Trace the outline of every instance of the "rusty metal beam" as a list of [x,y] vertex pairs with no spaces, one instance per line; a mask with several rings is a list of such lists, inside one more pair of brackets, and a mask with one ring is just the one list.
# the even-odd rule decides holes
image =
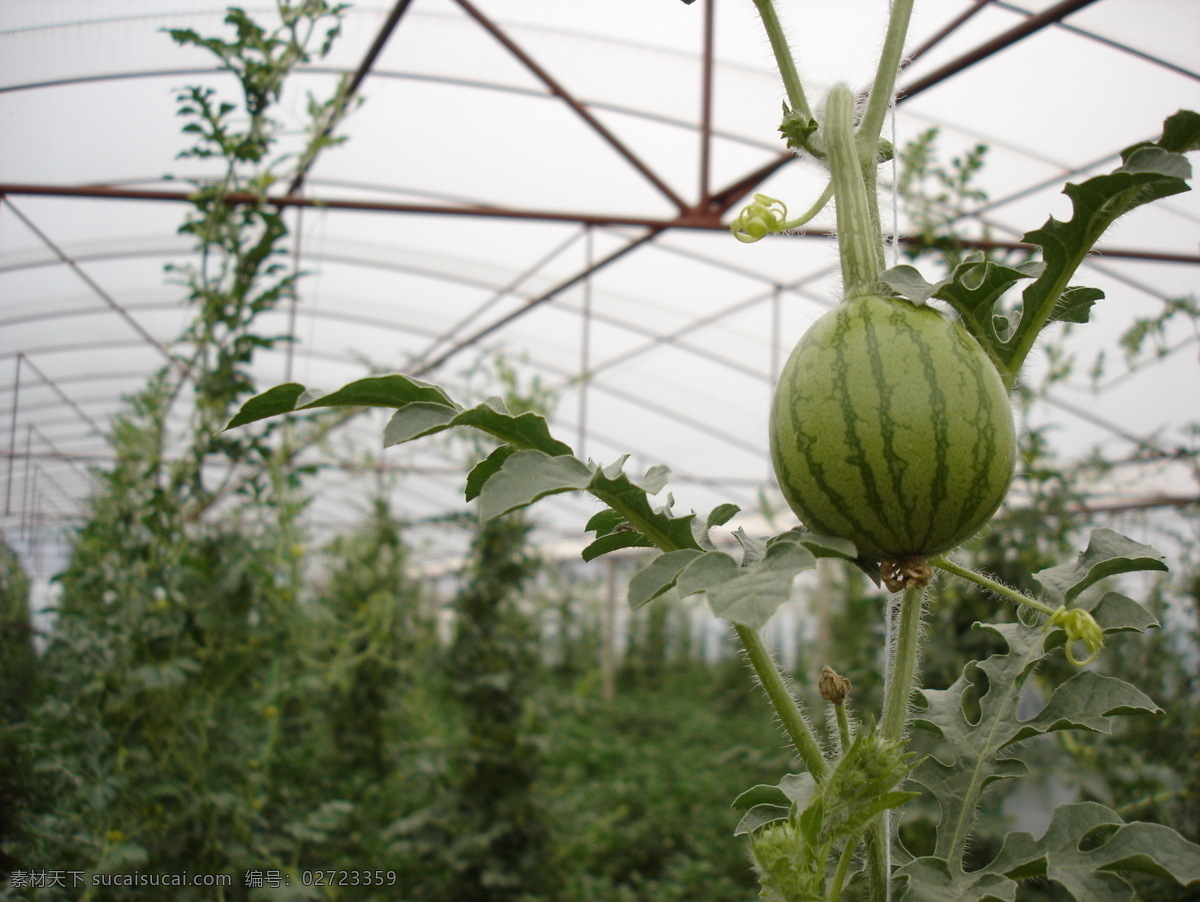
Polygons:
[[606,142],[624,158],[664,196],[677,208],[682,211],[689,207],[646,163],[595,117],[585,105],[568,91],[502,29],[488,18],[468,0],[457,0],[458,5],[536,76],[552,93],[560,98]]
[[975,5],[967,9],[920,45],[905,55],[905,66],[910,65],[945,39],[975,15],[989,5],[993,0],[975,0]]
[[[1063,30],[1130,55],[1183,76],[1200,81],[1200,72],[1178,64],[1131,46],[1122,42],[1070,24],[1059,23]],[[1003,0],[982,0],[982,2],[991,3],[998,8],[1018,13],[1027,16],[1033,15],[1032,11],[1014,3]]]
[[[361,62],[346,84],[339,102],[332,110],[328,120],[321,125],[321,134],[324,139],[331,135],[375,63],[382,50],[411,4],[411,0],[398,0],[394,6]],[[315,155],[304,159],[288,187],[287,194],[295,194],[299,192],[316,157]]]
[[[691,210],[669,219],[609,214],[594,214],[464,205],[416,204],[329,198],[281,197],[264,198],[248,194],[230,194],[224,199],[228,204],[257,203],[362,212],[399,213],[543,221],[590,225],[645,228],[659,232],[676,229],[704,231],[725,231],[728,227],[720,218],[722,208],[728,208],[787,161],[786,157],[764,167],[713,195],[707,211]],[[185,192],[116,188],[104,186],[60,186],[10,183],[0,185],[0,195],[41,196],[88,199],[170,202],[189,202],[190,195]],[[1094,255],[1112,258],[1195,265],[1200,265],[1200,254],[1193,254],[1104,247],[1095,249]],[[995,250],[1024,250],[1031,246],[1018,242],[964,239],[959,243],[966,249]],[[800,229],[781,237],[785,239],[833,238],[835,234],[830,230]],[[914,244],[924,240],[919,236],[900,236],[897,240],[904,244]]]
[[1097,0],[1063,0],[1058,3],[1030,17],[1020,24],[986,41],[970,51],[899,89],[897,103],[910,99],[991,56],[1095,2]]

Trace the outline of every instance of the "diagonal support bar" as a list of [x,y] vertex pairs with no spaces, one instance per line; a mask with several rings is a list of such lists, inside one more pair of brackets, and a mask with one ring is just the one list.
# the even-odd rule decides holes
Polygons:
[[550,91],[561,99],[603,139],[622,156],[680,211],[686,210],[688,206],[650,167],[597,119],[584,104],[571,94],[507,34],[473,5],[469,0],[457,0],[458,4],[502,45],[535,75]]

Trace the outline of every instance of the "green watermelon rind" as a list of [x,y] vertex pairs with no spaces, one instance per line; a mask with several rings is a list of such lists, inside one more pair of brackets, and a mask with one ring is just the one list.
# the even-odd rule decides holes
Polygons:
[[980,345],[959,325],[936,310],[900,299],[867,295],[848,300],[821,317],[799,341],[779,376],[770,417],[771,453],[778,481],[789,506],[810,530],[853,540],[863,556],[882,560],[939,554],[958,546],[981,530],[1002,502],[1012,481],[1016,457],[1015,425],[1009,399],[1000,376]]

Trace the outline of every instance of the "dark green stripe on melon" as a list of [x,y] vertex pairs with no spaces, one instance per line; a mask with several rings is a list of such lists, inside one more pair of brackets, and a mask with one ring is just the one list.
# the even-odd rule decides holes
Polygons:
[[866,296],[846,301],[817,321],[798,343],[781,373],[770,415],[770,443],[776,474],[785,498],[802,522],[813,531],[851,539],[865,556],[881,559],[937,554],[957,546],[978,532],[1000,505],[1011,482],[1015,461],[1015,431],[1009,399],[997,371],[977,342],[963,328],[930,307],[919,307],[900,299]]

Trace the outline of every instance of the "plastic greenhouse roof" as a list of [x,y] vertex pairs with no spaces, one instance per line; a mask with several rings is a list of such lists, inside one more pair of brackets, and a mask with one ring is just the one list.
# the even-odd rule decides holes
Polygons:
[[[263,318],[261,331],[296,338],[260,355],[254,367],[262,388],[290,379],[329,390],[372,370],[413,372],[466,392],[488,391],[474,370],[499,352],[558,392],[552,428],[581,455],[607,464],[628,452],[630,473],[666,462],[677,509],[705,511],[726,500],[753,511],[772,486],[764,429],[773,374],[798,336],[837,298],[836,257],[826,215],[803,233],[743,246],[726,227],[750,192],[763,191],[803,210],[823,186],[810,164],[785,156],[776,136],[782,92],[751,4],[722,0],[405,0],[352,5],[331,55],[293,75],[280,114],[301,122],[307,93],[328,97],[342,73],[361,72],[360,104],[336,129],[347,141],[322,154],[287,211],[302,279],[294,317],[284,308]],[[159,366],[187,320],[186,291],[164,274],[164,264],[189,262],[191,243],[178,233],[188,182],[215,174],[199,162],[175,158],[185,144],[173,98],[179,88],[204,83],[227,91],[233,83],[200,51],[175,46],[165,28],[220,33],[226,3],[207,0],[11,0],[0,5],[0,410],[5,426],[4,535],[38,572],[51,572],[94,484],[88,468],[109,462],[108,421]],[[1200,105],[1200,5],[1192,0],[918,0],[892,133],[900,144],[937,125],[945,159],[983,141],[991,148],[981,183],[991,196],[970,218],[998,241],[1015,241],[1050,215],[1070,215],[1061,185],[1114,167],[1120,148],[1158,136],[1165,116]],[[1070,460],[1098,445],[1109,459],[1127,459],[1149,435],[1186,447],[1185,423],[1200,414],[1197,335],[1173,324],[1160,358],[1125,376],[1117,340],[1136,318],[1155,317],[1172,298],[1195,296],[1200,264],[1200,194],[1193,192],[1141,208],[1118,223],[1074,280],[1106,291],[1090,325],[1066,338],[1085,368],[1102,347],[1113,366],[1097,394],[1082,374],[1057,388],[1033,417],[1055,425],[1055,447]],[[380,445],[381,416],[354,417],[313,454],[343,462],[315,479],[309,526],[316,535],[353,524],[383,483],[401,515],[418,521],[460,509],[466,447],[433,443],[388,449],[381,457],[382,481],[357,466]],[[811,86],[868,84],[883,30],[885,0],[780,0],[779,7]],[[1095,488],[1115,505],[1178,505],[1198,493],[1184,467],[1152,461]],[[537,509],[544,541],[578,545],[591,500],[559,494]],[[244,7],[264,22],[273,4]]]

